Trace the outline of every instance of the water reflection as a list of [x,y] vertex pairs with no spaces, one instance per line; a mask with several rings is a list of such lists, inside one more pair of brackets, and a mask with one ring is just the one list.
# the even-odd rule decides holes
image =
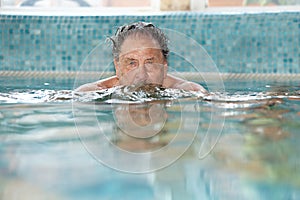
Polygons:
[[[300,104],[299,95],[289,90],[287,95],[277,93],[272,96],[258,96],[247,94],[234,94],[208,98],[201,101],[189,100],[178,102],[170,100],[171,94],[165,101],[148,101],[141,103],[99,102],[100,99],[105,101],[110,97],[101,92],[86,95],[96,100],[91,102],[79,102],[78,106],[72,107],[69,102],[73,94],[65,91],[52,93],[54,104],[2,103],[0,110],[0,177],[0,199],[14,199],[18,195],[25,199],[94,199],[231,199],[300,199],[299,136]],[[143,165],[147,169],[172,159],[180,152],[184,151],[174,163],[151,173],[139,174],[123,173],[102,165],[83,148],[83,142],[96,150],[97,156],[103,156],[117,163],[120,168],[126,165],[140,169]],[[198,159],[198,151],[208,126],[213,129],[219,124],[209,124],[212,111],[216,112],[215,117],[226,116],[226,120],[221,137],[211,154],[201,160]],[[136,154],[148,154],[142,161],[110,152],[112,147],[116,147],[120,150]],[[148,153],[154,152],[164,148],[165,154],[152,157]],[[195,137],[194,130],[196,121],[199,127]],[[227,110],[213,110],[213,107],[221,107]],[[43,96],[41,91],[34,94]],[[21,94],[14,93],[13,98]],[[135,93],[131,93],[132,97],[137,97]],[[75,96],[82,99],[86,96]],[[78,121],[75,128],[74,120]],[[79,139],[78,132],[82,133]],[[77,115],[72,115],[73,110]],[[193,143],[189,146],[191,139]]]
[[115,120],[117,125],[123,132],[132,137],[139,138],[148,138],[154,136],[160,132],[163,128],[166,122],[167,118],[167,113],[165,109],[165,105],[162,103],[144,103],[146,104],[126,105],[121,105],[117,106],[114,112]]
[[[263,104],[249,109],[242,109],[240,112],[228,117],[229,124],[234,124],[234,121],[238,119],[240,123],[240,128],[236,133],[223,135],[212,154],[216,159],[220,163],[229,170],[245,178],[249,181],[259,181],[259,183],[269,187],[280,185],[288,188],[290,186],[298,188],[300,187],[299,177],[300,171],[299,172],[298,156],[300,149],[295,143],[299,141],[298,134],[295,134],[295,129],[290,126],[298,126],[293,121],[296,113],[291,111],[291,106],[286,106],[289,104],[287,99],[272,98],[268,100]],[[269,193],[267,199],[274,195]],[[225,132],[232,132],[232,129]]]
[[[142,173],[151,172],[166,167],[176,161],[191,145],[195,139],[200,119],[198,112],[195,109],[196,102],[167,101],[164,100],[160,101],[153,101],[144,103],[114,104],[110,104],[111,108],[105,115],[99,113],[103,108],[103,104],[95,104],[94,117],[89,123],[97,129],[98,127],[98,135],[92,141],[81,139],[89,152],[99,161],[117,170],[135,173]],[[80,122],[76,125],[80,125],[83,117],[86,118],[86,115],[80,116],[84,109],[86,113],[86,105],[75,106],[75,120]],[[85,136],[86,134],[84,130],[79,130],[79,136]],[[93,115],[90,113],[89,118]]]
[[125,150],[133,152],[139,152],[148,150],[152,150],[158,149],[167,144],[159,139],[160,137],[168,132],[166,125],[167,120],[168,116],[165,108],[165,104],[162,100],[162,103],[156,102],[140,104],[134,104],[116,105],[114,111],[113,110],[116,126],[117,136],[115,141],[114,141],[116,145]]

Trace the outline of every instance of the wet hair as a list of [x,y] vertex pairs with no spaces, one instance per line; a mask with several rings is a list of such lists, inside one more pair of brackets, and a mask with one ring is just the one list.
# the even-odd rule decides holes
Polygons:
[[151,23],[143,22],[136,22],[131,24],[120,26],[117,30],[114,36],[108,38],[112,41],[113,48],[112,46],[112,52],[115,59],[118,61],[121,48],[122,45],[127,38],[132,35],[145,35],[155,40],[159,45],[162,51],[162,53],[165,59],[167,59],[169,53],[169,49],[167,44],[168,40],[166,36],[163,31],[156,27]]

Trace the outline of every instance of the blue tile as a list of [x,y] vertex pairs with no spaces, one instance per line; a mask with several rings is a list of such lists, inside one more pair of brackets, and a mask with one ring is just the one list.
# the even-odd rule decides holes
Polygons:
[[[51,63],[51,67],[43,67],[39,66],[39,62],[32,62],[37,64],[32,66],[30,70],[60,70],[54,65],[65,62],[66,66],[66,70],[77,70],[82,62],[94,45],[95,41],[104,40],[106,36],[114,34],[116,28],[120,25],[134,21],[140,20],[151,21],[161,27],[172,29],[180,32],[196,40],[208,53],[213,59],[221,72],[238,72],[242,73],[269,72],[298,72],[299,60],[300,33],[299,12],[280,13],[216,14],[189,12],[183,12],[181,13],[171,13],[158,15],[138,16],[47,16],[43,17],[39,16],[11,16],[9,15],[1,16],[1,21],[0,42],[3,47],[9,47],[1,49],[3,57],[0,60],[5,60],[6,65],[14,67],[14,63],[24,63],[29,55],[37,58],[44,59],[46,63]],[[186,70],[183,59],[171,57],[169,62],[180,70]],[[187,49],[183,42],[182,46],[177,44],[178,52],[192,52],[194,49]],[[16,57],[10,54],[10,50],[19,55],[25,55]],[[54,56],[49,56],[49,52]]]

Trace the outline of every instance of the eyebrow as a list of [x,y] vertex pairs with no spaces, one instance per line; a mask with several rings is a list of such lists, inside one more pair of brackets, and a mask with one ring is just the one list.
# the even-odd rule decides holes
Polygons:
[[[130,57],[125,57],[121,60],[126,61],[138,60],[138,59]],[[154,57],[150,57],[148,58],[144,59],[146,60],[153,60],[156,58]]]
[[136,60],[138,59],[128,57],[126,58],[126,57],[121,60],[128,61]]
[[154,57],[149,57],[151,58],[147,58],[146,60],[154,60]]
[[138,60],[134,58],[124,58],[120,60],[123,61],[121,62],[127,63]]

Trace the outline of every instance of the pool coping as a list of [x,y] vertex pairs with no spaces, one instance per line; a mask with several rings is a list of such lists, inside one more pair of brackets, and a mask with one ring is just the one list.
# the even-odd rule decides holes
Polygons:
[[[264,73],[224,73],[194,72],[178,72],[176,73],[169,73],[171,74],[179,76],[192,81],[211,81],[216,80],[216,77],[221,77],[222,80],[300,80],[300,74],[286,74]],[[111,76],[115,74],[114,72],[110,72],[90,71],[86,72],[80,71],[0,71],[0,76],[4,77],[8,77],[41,78],[76,78],[83,79],[87,78],[91,79],[92,78],[96,79],[105,78]]]

